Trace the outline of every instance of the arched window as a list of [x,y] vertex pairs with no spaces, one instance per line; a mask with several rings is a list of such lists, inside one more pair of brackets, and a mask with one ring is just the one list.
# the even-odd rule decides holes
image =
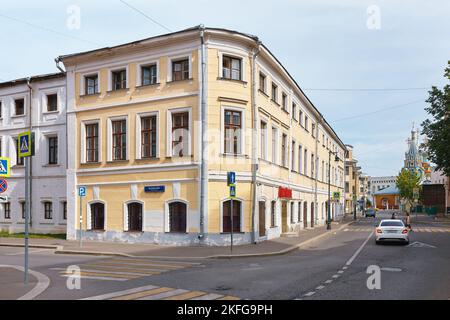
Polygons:
[[94,230],[104,230],[105,222],[105,214],[104,209],[105,207],[103,203],[95,203],[91,204],[91,229]]
[[132,202],[134,203],[130,203],[127,205],[128,211],[128,231],[135,232],[141,232],[143,228],[142,227],[143,223],[142,214],[143,208],[142,204],[137,202]]
[[231,200],[230,200],[223,202],[223,225],[222,223],[224,233],[228,233],[231,232],[231,211],[232,209],[233,219],[233,232],[240,232],[241,230],[241,214],[240,216],[241,210],[241,201],[237,200],[233,200],[232,207],[233,207],[231,210]]
[[186,233],[186,229],[187,223],[186,224],[187,216],[187,206],[185,203],[181,202],[173,202],[169,204],[169,232],[178,233]]

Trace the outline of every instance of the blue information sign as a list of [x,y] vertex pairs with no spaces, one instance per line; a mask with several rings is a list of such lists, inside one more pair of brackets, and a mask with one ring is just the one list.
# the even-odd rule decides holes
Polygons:
[[144,190],[146,193],[165,192],[165,186],[146,186],[145,185]]
[[228,172],[227,175],[227,184],[228,186],[233,185],[236,183],[236,177],[235,179],[236,175],[235,172]]
[[78,189],[78,193],[79,197],[85,197],[86,195],[86,187],[84,186],[80,186]]

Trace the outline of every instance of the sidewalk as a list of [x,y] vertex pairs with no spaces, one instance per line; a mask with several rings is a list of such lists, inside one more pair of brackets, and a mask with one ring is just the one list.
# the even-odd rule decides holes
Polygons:
[[[100,255],[110,255],[130,257],[162,258],[169,259],[198,259],[229,258],[263,256],[268,256],[284,254],[290,252],[299,248],[314,240],[330,235],[337,230],[342,229],[353,222],[353,219],[349,219],[345,217],[339,222],[333,222],[331,231],[327,231],[325,226],[318,227],[310,230],[302,230],[297,235],[269,240],[256,244],[249,244],[234,247],[232,254],[229,247],[191,246],[187,247],[183,246],[165,246],[149,244],[138,244],[91,241],[83,241],[83,246],[80,248],[78,241],[73,241],[53,239],[30,239],[30,247],[54,249],[56,254],[77,254]],[[12,238],[0,238],[0,246],[12,246],[23,247],[24,243],[24,239]]]

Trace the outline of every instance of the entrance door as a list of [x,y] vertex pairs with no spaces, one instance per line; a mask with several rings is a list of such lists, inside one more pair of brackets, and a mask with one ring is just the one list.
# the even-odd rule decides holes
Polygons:
[[265,201],[260,201],[259,204],[259,235],[260,237],[264,237],[266,234],[265,212],[266,210]]
[[314,213],[314,203],[311,203],[311,228],[315,227],[314,226],[314,218],[315,220]]
[[129,203],[128,206],[128,230],[132,232],[141,232],[142,230],[142,204],[140,203]]
[[304,204],[303,213],[303,225],[305,229],[308,227],[307,220],[308,204],[305,200]]
[[282,232],[284,233],[288,231],[287,220],[287,203],[286,201],[282,201],[282,208],[281,212],[282,218]]

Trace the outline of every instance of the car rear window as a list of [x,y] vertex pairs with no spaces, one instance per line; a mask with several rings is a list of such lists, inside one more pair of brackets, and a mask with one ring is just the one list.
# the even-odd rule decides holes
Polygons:
[[381,223],[381,226],[392,226],[401,227],[405,225],[400,221],[385,221]]

